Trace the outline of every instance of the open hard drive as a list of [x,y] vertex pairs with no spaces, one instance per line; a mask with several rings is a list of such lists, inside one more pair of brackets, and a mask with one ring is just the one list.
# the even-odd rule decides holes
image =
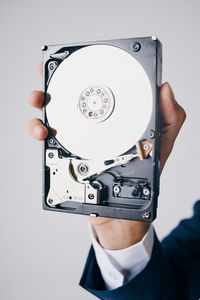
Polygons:
[[[156,216],[157,199],[159,192],[159,114],[158,103],[159,87],[161,83],[161,44],[156,37],[147,37],[143,38],[136,38],[47,46],[43,47],[44,76],[43,87],[46,100],[46,93],[51,94],[51,102],[46,106],[44,102],[44,122],[50,132],[44,143],[44,184],[43,205],[44,209],[82,214],[93,216],[99,216],[146,221],[152,221]],[[51,127],[57,130],[56,137],[53,133]]]

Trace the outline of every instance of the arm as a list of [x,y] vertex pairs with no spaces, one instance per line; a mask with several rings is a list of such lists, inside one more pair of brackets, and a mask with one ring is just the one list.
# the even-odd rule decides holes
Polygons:
[[[107,249],[116,250],[126,248],[140,241],[146,233],[149,228],[149,223],[105,218],[96,218],[88,217],[89,220],[94,227],[98,237],[99,242],[103,248]],[[161,146],[160,151],[160,162],[161,172],[170,153],[171,153],[175,140],[182,125],[185,119],[186,115],[183,109],[176,101],[172,90],[169,84],[165,82],[162,86],[160,90],[160,102],[159,102],[162,124]]]
[[93,227],[89,223],[89,230],[94,250],[97,263],[100,269],[101,275],[103,279],[107,290],[111,290],[117,288],[121,286],[130,280],[138,274],[144,269],[148,262],[151,256],[154,242],[154,233],[153,226],[151,226],[141,241],[127,248],[119,250],[108,250],[101,247],[97,240],[97,236],[95,231]]
[[[107,299],[108,293],[112,299],[117,295],[121,295],[130,297],[129,292],[130,287],[130,294],[133,293],[133,288],[137,296],[135,299],[140,299],[141,295],[144,295],[144,291],[138,289],[138,278],[141,278],[141,282],[145,282],[146,275],[149,283],[149,264],[152,275],[155,273],[155,277],[162,292],[162,291],[169,290],[169,299],[172,299],[172,295],[175,295],[176,289],[174,286],[175,282],[173,279],[173,272],[170,265],[163,252],[160,244],[155,235],[155,242],[152,256],[149,262],[142,272],[126,284],[112,291],[104,291],[108,284],[104,278],[109,277],[105,275],[105,263],[101,262],[99,258],[92,260],[93,255],[95,256],[94,250],[91,249],[85,269],[80,284],[84,287],[97,295]],[[148,229],[149,224],[139,222],[120,220],[115,220],[103,218],[95,219],[90,219],[97,233],[98,239],[101,246],[106,249],[123,249],[135,245],[141,240]],[[160,109],[163,123],[162,126],[163,129],[161,143],[161,167],[162,169],[172,149],[176,137],[184,121],[185,117],[184,111],[177,103],[174,98],[173,93],[169,85],[163,85],[160,92]],[[95,271],[93,275],[91,275],[92,269],[91,264],[99,272]],[[152,285],[152,289],[158,286],[155,281],[154,285],[151,277]],[[155,261],[159,262],[157,270],[156,268],[157,264],[154,265]],[[160,273],[161,269],[166,270],[166,273]],[[101,275],[102,273],[105,283],[105,287]],[[168,285],[164,284],[167,280]],[[98,277],[94,276],[98,273]],[[97,288],[95,290],[95,284]],[[120,299],[119,296],[116,298]]]
[[[102,218],[97,218],[95,219],[89,218],[97,233],[99,243],[104,248],[112,250],[123,249],[135,244],[142,240],[143,237],[149,229],[149,224],[144,222],[140,222]],[[176,137],[185,119],[185,112],[176,102],[172,91],[169,85],[167,84],[162,85],[160,93],[160,107],[162,122],[161,153],[161,169],[162,169],[172,149]],[[34,119],[29,124],[29,133],[35,138],[39,140],[45,139],[48,133],[46,128],[39,119]],[[42,110],[43,97],[43,93],[40,91],[36,91],[32,93],[29,101],[31,105]],[[91,258],[96,267],[96,262],[95,257],[93,257],[94,252],[91,248],[89,259],[89,262]],[[98,291],[98,287],[102,288],[102,285],[98,286],[98,285],[93,287]],[[99,272],[98,277],[102,284],[102,279]]]
[[95,257],[93,247],[91,247],[83,274],[80,283],[80,285],[101,299],[145,300],[159,300],[163,299],[170,300],[193,300],[200,298],[199,269],[200,271],[200,200],[194,205],[194,214],[192,218],[181,221],[179,225],[160,243],[157,238],[156,234],[154,232],[154,244],[151,257],[145,268],[137,275],[125,284],[113,290],[106,290],[101,275],[100,270]]

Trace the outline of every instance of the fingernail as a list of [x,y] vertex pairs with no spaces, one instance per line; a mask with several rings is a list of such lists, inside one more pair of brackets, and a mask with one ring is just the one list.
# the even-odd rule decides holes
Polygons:
[[177,103],[175,99],[175,97],[172,89],[170,84],[167,82],[165,84],[166,87],[167,85],[168,91],[170,95],[171,100],[175,103]]
[[44,132],[45,127],[38,125],[37,124],[34,128],[34,135],[38,137],[40,137]]

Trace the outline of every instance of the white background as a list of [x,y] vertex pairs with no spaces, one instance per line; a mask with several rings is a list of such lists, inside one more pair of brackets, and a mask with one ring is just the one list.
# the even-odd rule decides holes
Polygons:
[[42,186],[41,167],[41,143],[30,138],[26,131],[28,120],[41,114],[27,105],[30,90],[41,89],[41,79],[37,71],[41,56],[40,48],[44,44],[51,44],[142,36],[157,35],[163,44],[163,81],[170,81],[177,99],[187,112],[187,120],[178,138],[172,154],[163,172],[161,180],[161,194],[159,200],[158,217],[154,224],[160,238],[166,235],[182,218],[192,215],[192,206],[199,196],[200,142],[199,137],[200,87],[200,23],[199,18],[200,4],[198,0],[139,1],[133,0],[98,0],[16,1],[0,1],[0,13],[1,61],[0,65],[1,103],[1,167],[0,252],[0,296],[1,300],[80,299],[96,299],[77,285],[79,280],[90,244],[85,217],[81,216],[43,211],[41,197]]

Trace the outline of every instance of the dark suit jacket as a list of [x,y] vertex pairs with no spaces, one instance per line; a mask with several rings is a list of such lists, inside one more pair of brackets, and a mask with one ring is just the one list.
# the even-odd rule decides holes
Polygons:
[[80,283],[80,285],[101,299],[144,300],[163,300],[167,299],[174,300],[186,300],[184,299],[196,300],[200,300],[200,200],[194,205],[194,214],[192,218],[181,221],[179,225],[161,242],[158,241],[156,234],[151,258],[143,271],[142,270],[139,274],[122,286],[113,290],[106,290],[104,284],[99,268],[97,264],[93,247],[91,247]]

